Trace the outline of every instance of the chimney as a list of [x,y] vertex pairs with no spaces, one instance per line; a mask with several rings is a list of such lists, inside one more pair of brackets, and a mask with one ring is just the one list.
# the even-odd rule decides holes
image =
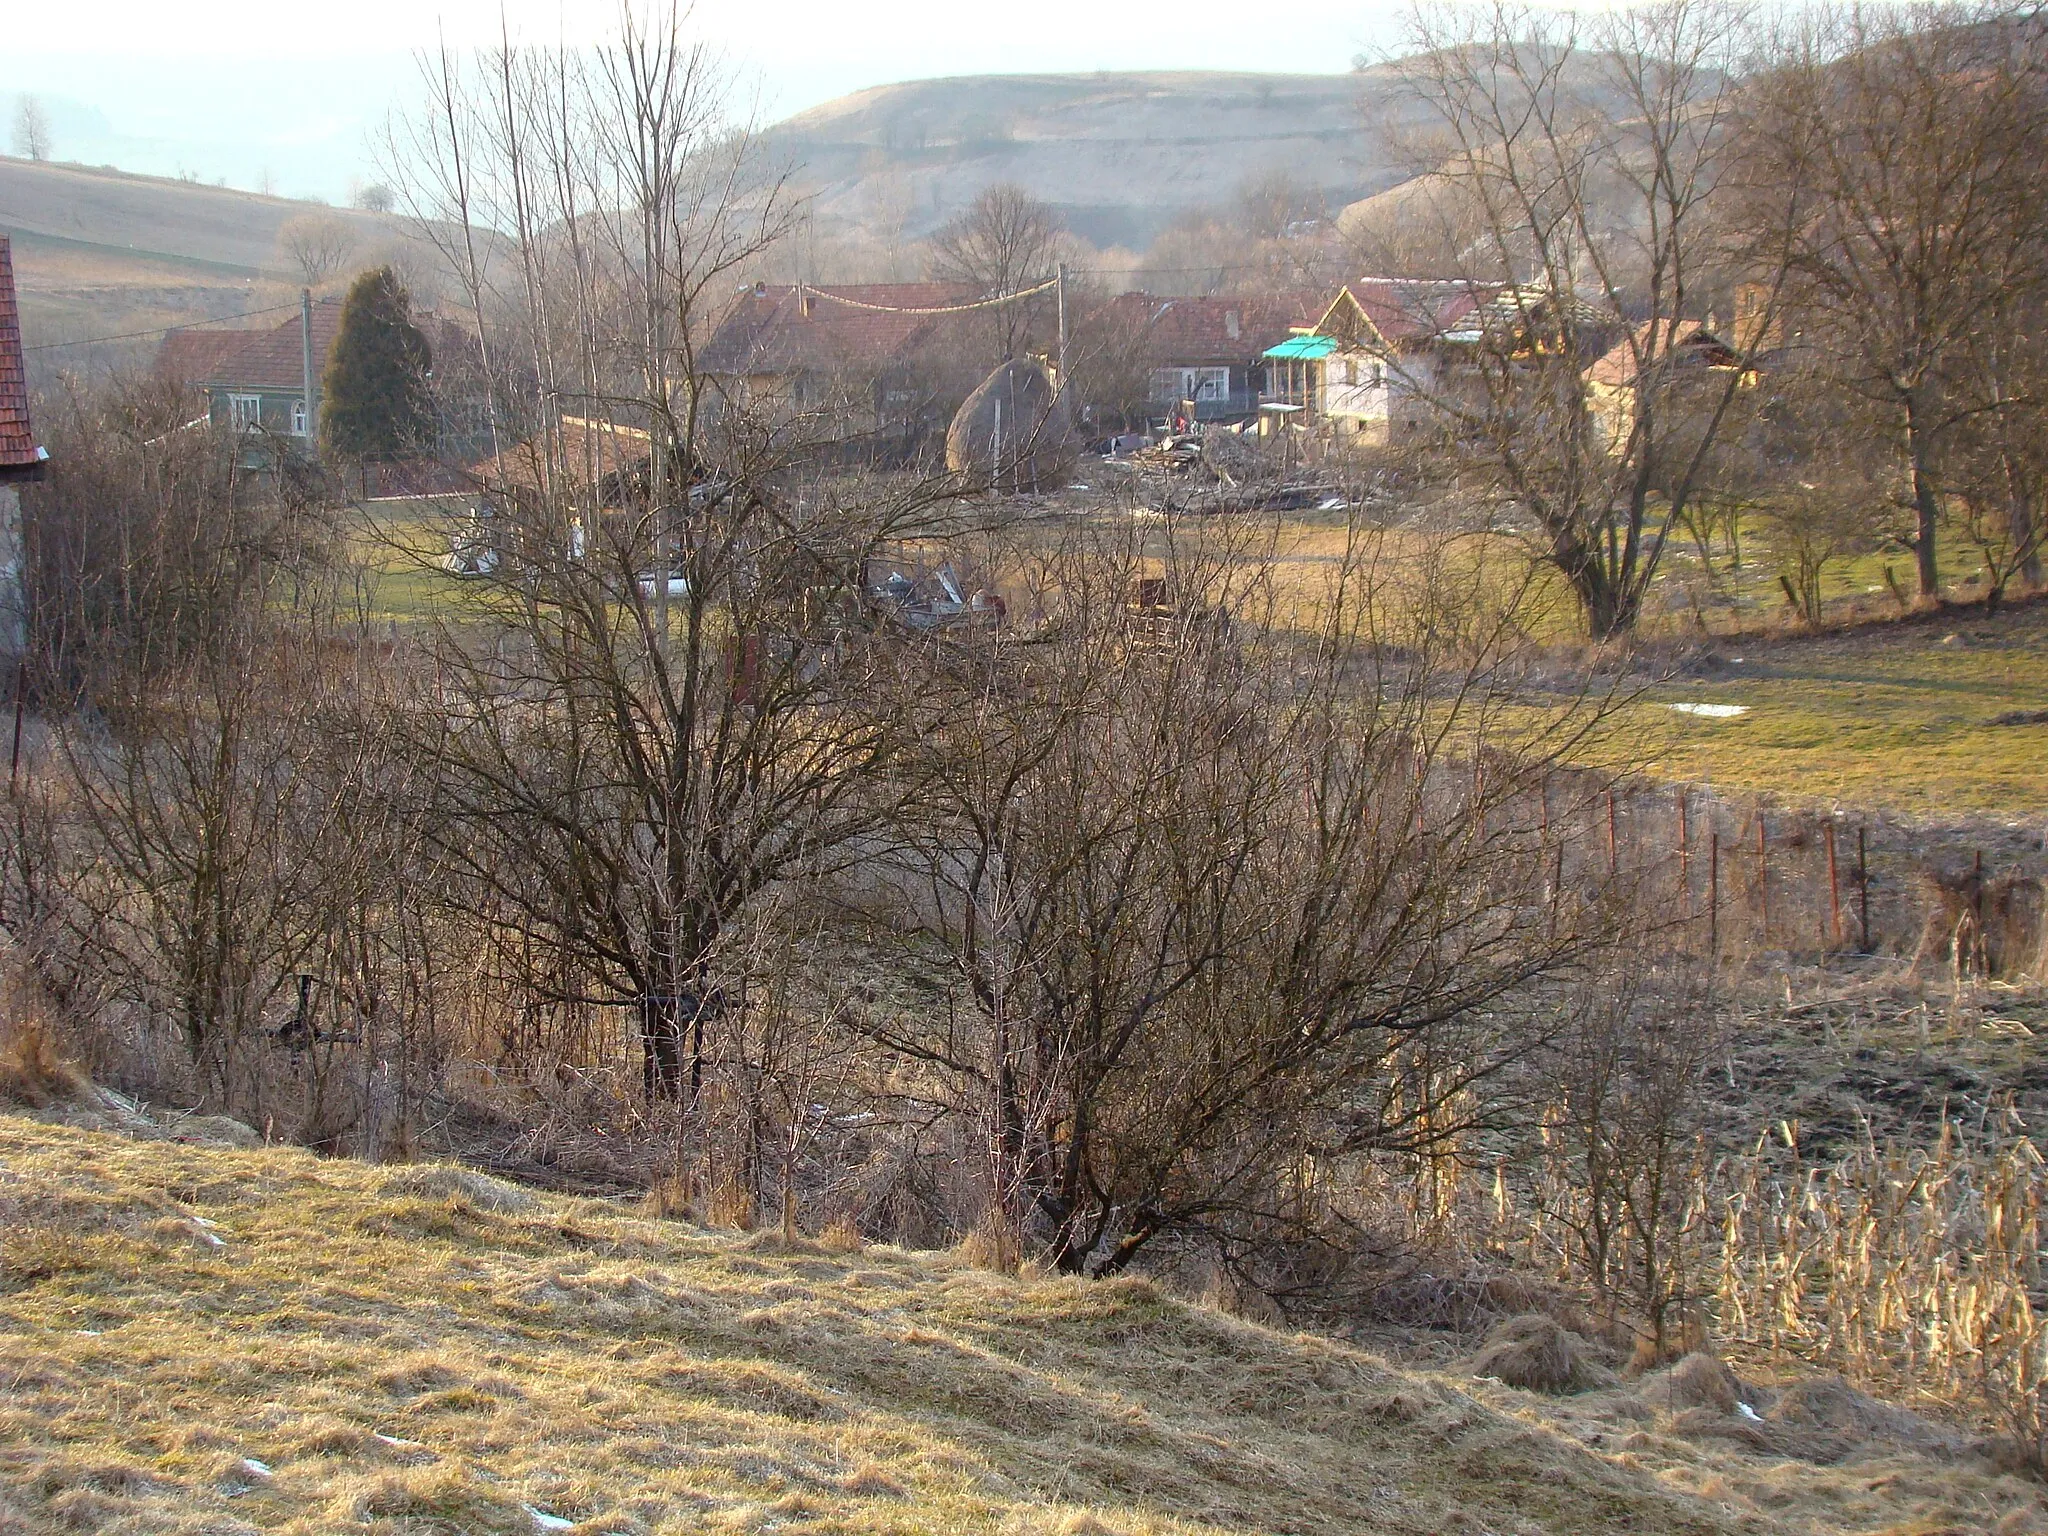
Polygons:
[[798,293],[800,317],[806,319],[811,318],[814,300],[809,288],[800,284],[798,288]]
[[1225,328],[1228,338],[1234,341],[1239,339],[1241,334],[1241,319],[1240,312],[1234,308],[1225,312]]

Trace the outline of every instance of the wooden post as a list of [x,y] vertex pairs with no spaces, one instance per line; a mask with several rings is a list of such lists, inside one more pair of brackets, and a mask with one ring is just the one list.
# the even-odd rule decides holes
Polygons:
[[1719,839],[1718,828],[1710,833],[1710,869],[1709,892],[1710,924],[1710,959],[1718,959],[1718,893]]
[[1830,935],[1832,945],[1839,946],[1843,937],[1839,887],[1836,827],[1831,816],[1825,824],[1825,838],[1830,904]]
[[1677,800],[1677,841],[1681,903],[1681,915],[1687,919],[1691,918],[1689,827],[1688,807],[1689,793],[1681,788]]
[[1871,952],[1869,889],[1867,862],[1867,827],[1859,825],[1858,844],[1858,870],[1860,921],[1860,952],[1866,954]]
[[1983,854],[1981,848],[1973,851],[1972,906],[1974,930],[1973,941],[1978,955],[1980,967],[1985,975],[1989,975],[1988,945],[1984,928]]
[[1758,894],[1762,944],[1768,948],[1769,926],[1768,862],[1766,825],[1763,812],[1760,807],[1756,814],[1758,870]]
[[1610,879],[1618,875],[1617,835],[1615,793],[1611,786],[1606,795],[1607,829],[1607,845]]
[[14,714],[10,763],[9,793],[11,797],[17,793],[26,687],[26,656],[18,660],[15,684]]

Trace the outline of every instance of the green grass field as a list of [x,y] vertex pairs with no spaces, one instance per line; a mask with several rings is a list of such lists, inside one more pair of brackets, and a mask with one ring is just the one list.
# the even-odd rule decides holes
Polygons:
[[[1729,664],[1709,677],[1678,678],[1652,685],[1625,715],[1640,724],[1646,766],[1655,774],[1815,801],[1839,800],[1919,815],[1965,811],[2031,817],[2048,810],[2048,724],[1993,725],[2000,714],[2048,710],[2048,602],[2034,602],[1986,619],[1979,610],[1958,610],[1836,634],[1732,642],[1721,649]],[[1729,718],[1689,716],[1668,707],[1676,703],[1739,706],[1748,712]]]
[[[1988,620],[1977,606],[1899,619],[1882,574],[1888,563],[1902,582],[1911,578],[1903,559],[1874,554],[1839,563],[1826,586],[1838,614],[1869,613],[1879,618],[1843,631],[1806,634],[1793,624],[1759,540],[1739,573],[1726,570],[1726,550],[1716,550],[1718,605],[1704,610],[1709,632],[1702,637],[1691,608],[1674,609],[1674,594],[1702,577],[1692,546],[1672,544],[1661,610],[1643,626],[1646,640],[1705,642],[1729,664],[1709,674],[1652,682],[1617,717],[1616,756],[1656,776],[1821,802],[1836,800],[1914,814],[1965,812],[2026,816],[2048,809],[2048,725],[1991,726],[1991,719],[2009,712],[2048,709],[2048,603],[2019,604]],[[360,524],[358,549],[368,570],[368,610],[373,622],[412,622],[462,589],[440,566],[450,511],[422,505],[374,509]],[[1348,536],[1340,514],[1323,514],[1231,534],[1248,554],[1269,554],[1283,611],[1307,621],[1344,553]],[[1522,625],[1538,636],[1570,639],[1573,616],[1559,583],[1501,542],[1484,551],[1490,590],[1520,592]],[[1414,584],[1427,543],[1416,535],[1374,534],[1375,561],[1384,579],[1396,585]],[[1949,546],[1942,552],[1958,598],[1970,598],[1970,553]],[[1671,704],[1735,705],[1746,712],[1730,718],[1687,716]]]

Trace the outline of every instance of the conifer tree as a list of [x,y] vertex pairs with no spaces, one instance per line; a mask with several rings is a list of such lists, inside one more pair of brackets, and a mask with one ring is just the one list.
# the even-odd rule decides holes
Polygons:
[[322,381],[321,434],[327,452],[360,459],[388,459],[414,450],[433,441],[434,417],[427,384],[432,355],[423,333],[411,322],[409,293],[389,265],[359,274],[346,295],[339,329]]

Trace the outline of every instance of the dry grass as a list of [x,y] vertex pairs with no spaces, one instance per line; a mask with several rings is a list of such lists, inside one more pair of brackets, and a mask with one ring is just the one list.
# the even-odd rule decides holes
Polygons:
[[897,1251],[718,1236],[596,1202],[547,1198],[449,1168],[378,1169],[289,1151],[235,1151],[150,1142],[1,1117],[0,1532],[512,1532],[540,1528],[529,1507],[596,1531],[1037,1532],[1716,1532],[1737,1526],[1651,1478],[1328,1340],[1284,1336],[1166,1298],[1147,1282],[1018,1281]]
[[1880,1536],[2039,1536],[2048,1530],[2048,1507],[2039,1484],[2007,1473],[1971,1450],[1966,1436],[1870,1398],[1835,1376],[1807,1377],[1775,1384],[1767,1371],[1734,1372],[1719,1360],[1696,1354],[1663,1371],[1608,1388],[1566,1395],[1520,1391],[1494,1381],[1463,1382],[1489,1406],[1579,1443],[1711,1504],[1744,1530]]
[[80,1100],[91,1090],[88,1078],[59,1052],[55,1028],[39,997],[13,978],[0,978],[0,1105],[36,1109]]
[[1731,1337],[1834,1365],[1866,1381],[1896,1385],[1957,1408],[1987,1411],[2020,1460],[2048,1472],[2048,1319],[2037,1314],[2032,1299],[2044,1286],[2040,1241],[2048,1181],[2041,1154],[2016,1120],[1974,1137],[1946,1118],[1932,1147],[1873,1144],[1827,1168],[1773,1174],[1756,1158],[1739,1167],[1728,1191],[1718,1293],[1720,1323]]

